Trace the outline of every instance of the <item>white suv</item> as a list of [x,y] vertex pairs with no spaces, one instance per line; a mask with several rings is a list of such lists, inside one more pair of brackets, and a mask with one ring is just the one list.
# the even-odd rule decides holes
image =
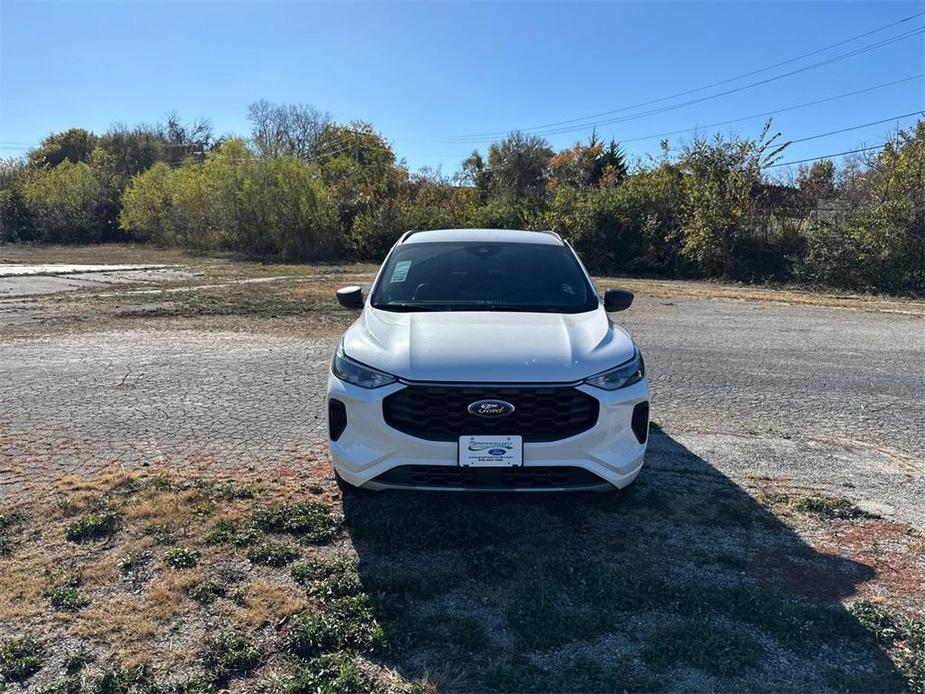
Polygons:
[[341,339],[334,355],[328,389],[329,439],[334,465],[342,487],[466,490],[603,490],[630,485],[642,467],[648,432],[649,394],[642,356],[631,338],[606,315],[630,307],[633,294],[611,288],[601,300],[587,272],[569,245],[552,232],[463,229],[406,232],[390,251],[365,302],[360,287],[346,287],[337,292],[339,304],[363,311]]

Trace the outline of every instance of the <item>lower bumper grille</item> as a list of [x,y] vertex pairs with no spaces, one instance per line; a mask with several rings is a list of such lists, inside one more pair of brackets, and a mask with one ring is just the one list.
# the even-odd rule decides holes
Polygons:
[[[596,424],[599,413],[599,403],[597,399],[570,386],[552,386],[500,387],[460,385],[411,385],[388,396],[383,401],[383,412],[386,423],[393,428],[415,437],[435,441],[453,441],[462,435],[498,434],[523,436],[525,442],[555,441],[579,434],[590,429]],[[502,400],[513,405],[515,410],[509,415],[497,417],[481,417],[468,412],[469,404],[486,399]]]
[[586,469],[570,466],[539,466],[508,468],[464,468],[452,466],[424,465],[406,465],[394,468],[376,477],[373,481],[389,485],[409,487],[488,489],[511,489],[586,488],[608,484],[604,480]]

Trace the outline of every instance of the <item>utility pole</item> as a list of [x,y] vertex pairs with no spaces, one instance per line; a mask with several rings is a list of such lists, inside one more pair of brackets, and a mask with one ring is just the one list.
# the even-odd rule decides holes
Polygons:
[[359,164],[359,132],[355,130],[353,131],[354,137],[354,155],[355,163]]

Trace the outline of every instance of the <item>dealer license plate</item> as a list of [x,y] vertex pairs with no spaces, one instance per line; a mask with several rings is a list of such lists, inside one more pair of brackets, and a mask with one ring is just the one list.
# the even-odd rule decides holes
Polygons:
[[523,465],[523,440],[521,436],[483,435],[468,435],[459,438],[458,453],[458,462],[461,467],[515,467]]

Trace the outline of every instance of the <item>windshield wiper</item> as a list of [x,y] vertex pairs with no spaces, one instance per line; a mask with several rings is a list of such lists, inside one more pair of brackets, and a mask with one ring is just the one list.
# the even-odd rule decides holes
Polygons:
[[425,312],[443,310],[451,310],[432,306],[410,303],[377,303],[372,305],[373,308],[381,310],[400,312]]

